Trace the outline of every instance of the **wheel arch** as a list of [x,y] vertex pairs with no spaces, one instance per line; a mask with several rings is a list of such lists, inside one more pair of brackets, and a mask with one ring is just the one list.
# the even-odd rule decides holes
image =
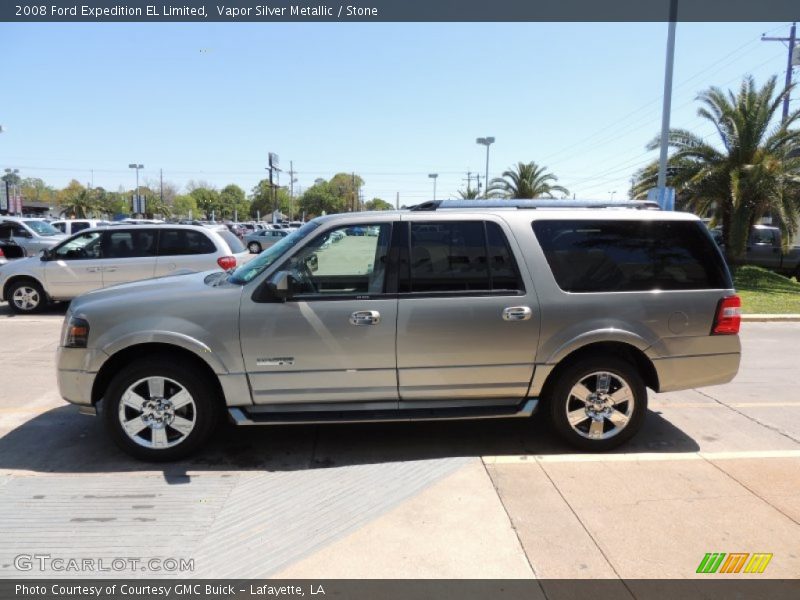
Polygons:
[[3,286],[2,293],[2,300],[9,301],[9,293],[11,288],[15,283],[23,281],[30,281],[36,283],[43,291],[47,300],[49,300],[49,296],[42,281],[41,281],[35,276],[27,274],[19,274],[10,276]]
[[208,378],[213,383],[215,390],[215,395],[222,406],[226,404],[224,391],[218,376],[208,362],[187,348],[173,344],[158,342],[146,342],[127,346],[112,354],[102,365],[95,376],[91,393],[91,402],[93,406],[102,399],[111,381],[121,368],[134,361],[145,358],[163,357],[165,363],[183,362],[188,364]]
[[659,392],[659,382],[657,370],[651,359],[645,354],[643,350],[630,343],[617,341],[592,342],[574,350],[562,358],[554,368],[548,374],[542,386],[540,396],[545,399],[563,371],[575,363],[590,357],[605,356],[614,356],[630,363],[637,369],[646,386],[656,392]]

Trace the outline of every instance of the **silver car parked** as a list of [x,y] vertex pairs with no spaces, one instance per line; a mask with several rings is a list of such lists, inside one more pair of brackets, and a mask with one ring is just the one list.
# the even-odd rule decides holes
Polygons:
[[[176,276],[95,291],[75,300],[66,316],[58,356],[58,377],[61,396],[90,413],[100,401],[110,435],[127,452],[142,459],[167,460],[191,453],[209,437],[223,406],[237,425],[251,425],[511,417],[528,418],[540,406],[564,440],[586,451],[603,451],[624,443],[641,428],[647,409],[647,389],[662,392],[726,383],[736,375],[740,359],[740,304],[722,256],[702,222],[694,215],[652,210],[643,202],[592,203],[573,201],[483,201],[425,203],[411,211],[354,213],[316,218],[234,271]],[[354,230],[374,231],[376,235],[340,235]]]
[[41,251],[52,247],[64,240],[65,236],[62,232],[52,226],[47,220],[40,218],[14,217],[0,216],[0,238],[11,239],[26,250],[27,254],[32,256],[37,254]]
[[265,249],[277,243],[289,234],[287,230],[270,229],[265,230],[257,230],[249,233],[244,236],[244,242],[251,253],[256,254],[260,253]]
[[213,269],[232,269],[249,259],[250,255],[235,236],[225,229],[178,225],[119,225],[84,230],[39,255],[15,261],[0,269],[0,298],[9,302],[11,309],[18,313],[30,313],[38,311],[50,301],[70,300],[89,291],[134,281],[168,275],[185,270],[206,271]]

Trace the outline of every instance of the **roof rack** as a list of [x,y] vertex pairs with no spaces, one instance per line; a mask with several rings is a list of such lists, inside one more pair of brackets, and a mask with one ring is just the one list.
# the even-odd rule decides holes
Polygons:
[[505,208],[528,209],[553,208],[618,208],[660,210],[659,205],[653,201],[624,200],[616,201],[590,200],[558,199],[488,199],[482,200],[464,199],[462,200],[438,200],[425,202],[408,208],[412,211],[434,211],[442,209],[484,209]]

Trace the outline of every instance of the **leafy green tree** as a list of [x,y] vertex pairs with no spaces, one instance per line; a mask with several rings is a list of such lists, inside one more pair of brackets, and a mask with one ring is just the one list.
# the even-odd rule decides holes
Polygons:
[[342,212],[346,210],[345,205],[345,199],[335,194],[331,189],[330,183],[323,180],[308,188],[300,198],[298,203],[301,210],[305,211],[308,216],[317,216],[323,214],[329,214]]
[[[742,257],[752,225],[768,214],[782,231],[786,243],[797,233],[800,216],[800,130],[793,128],[800,116],[800,110],[793,111],[784,122],[778,122],[778,114],[789,89],[776,92],[777,84],[776,77],[771,78],[759,89],[751,75],[743,79],[737,93],[713,87],[700,93],[698,116],[714,125],[719,144],[710,143],[706,138],[684,129],[674,129],[669,132],[668,142],[673,151],[668,160],[667,184],[677,189],[678,205],[704,215],[710,211],[714,215],[713,222],[721,225],[723,242],[728,261],[735,264]],[[632,191],[635,198],[644,198],[648,189],[656,186],[658,163],[653,162],[638,173]],[[648,149],[657,149],[660,139],[655,139],[649,144]]]
[[527,163],[520,162],[516,165],[503,172],[502,177],[493,179],[488,188],[489,195],[515,199],[554,198],[554,193],[569,194],[568,189],[554,183],[559,180],[554,174],[547,172],[546,168],[532,161]]
[[219,193],[220,215],[221,218],[233,218],[237,213],[241,219],[249,214],[250,204],[246,199],[244,190],[237,185],[233,184],[229,184]]
[[188,194],[194,199],[199,210],[204,214],[205,218],[209,219],[213,216],[222,218],[220,212],[221,207],[220,196],[217,190],[207,187],[195,187]]
[[[264,219],[268,219],[273,212],[274,208],[273,199],[273,192],[268,179],[264,179],[257,184],[253,189],[251,193],[250,214],[254,218],[259,215]],[[293,204],[288,190],[282,187],[278,187],[276,192],[277,196],[277,206],[279,211],[283,214],[290,215]],[[294,208],[297,209],[297,202],[294,202]]]
[[360,176],[346,173],[336,173],[328,183],[328,189],[331,194],[341,201],[343,208],[357,209],[358,192],[364,186],[364,181]]
[[175,196],[172,207],[173,214],[177,216],[189,218],[197,218],[200,212],[198,209],[197,203],[194,197],[189,194]]
[[395,207],[390,203],[379,198],[374,198],[371,200],[366,202],[364,206],[365,209],[371,211],[376,211],[393,210]]
[[27,200],[36,202],[55,203],[56,199],[56,193],[55,189],[47,185],[41,178],[25,178],[20,181],[20,190],[23,197]]

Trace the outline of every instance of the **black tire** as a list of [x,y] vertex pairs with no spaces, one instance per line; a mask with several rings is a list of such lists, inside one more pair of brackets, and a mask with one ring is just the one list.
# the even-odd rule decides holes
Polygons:
[[[203,373],[185,363],[172,361],[171,357],[165,356],[137,360],[124,367],[110,382],[103,400],[103,416],[108,434],[122,450],[137,459],[155,462],[176,460],[190,455],[206,442],[213,432],[219,420],[220,407],[216,384]],[[168,400],[176,397],[176,390],[181,387],[187,392],[194,404],[174,410],[172,425],[157,428],[165,430],[165,435],[173,445],[161,448],[148,447],[142,444],[155,443],[153,426],[145,427],[137,438],[138,442],[123,429],[120,405],[124,394],[135,384],[134,391],[143,394],[149,387],[148,382],[140,383],[149,378],[161,378],[165,379],[162,396]],[[181,432],[173,427],[177,417],[194,422],[192,430],[180,440]],[[126,406],[124,412],[129,421],[137,417],[137,409]],[[146,399],[153,402],[152,397]],[[143,417],[144,412],[138,411]]]
[[251,253],[256,254],[257,254],[261,253],[262,249],[261,245],[257,242],[250,242],[248,245],[248,249]]
[[[6,297],[12,311],[18,314],[32,314],[37,313],[44,309],[48,304],[49,300],[41,285],[36,281],[32,279],[22,279],[13,282],[8,288],[8,292]],[[26,294],[27,300],[15,299],[15,296],[19,293]]]
[[[600,356],[582,359],[564,368],[547,394],[547,400],[551,421],[558,434],[571,445],[584,451],[601,452],[615,448],[631,439],[642,426],[647,410],[647,392],[646,387],[636,367],[621,358]],[[608,394],[598,397],[596,393],[600,383],[599,373],[609,373],[610,394],[621,390],[620,382],[625,382],[631,394],[619,393],[618,398],[630,397],[633,405],[623,402],[612,408],[609,404]],[[582,383],[592,393],[589,397],[592,401],[597,400],[597,404],[586,404],[573,394],[573,388]],[[606,409],[617,422],[627,415],[627,422],[614,434],[615,422],[593,409],[602,404],[604,398]],[[579,421],[572,425],[568,417],[569,410],[581,418],[580,410],[586,411],[585,421]],[[592,438],[593,432],[589,430],[594,426],[601,428],[603,437]]]

